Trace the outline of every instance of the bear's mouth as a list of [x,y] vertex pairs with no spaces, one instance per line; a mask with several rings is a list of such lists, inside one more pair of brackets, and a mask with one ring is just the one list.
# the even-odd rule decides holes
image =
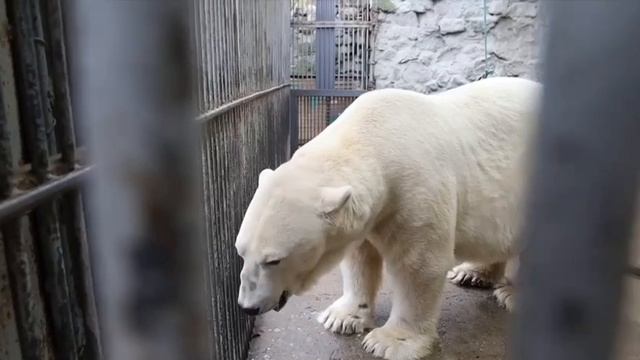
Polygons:
[[278,303],[274,309],[277,312],[279,312],[286,304],[289,298],[289,292],[285,290],[286,291],[283,291],[279,299]]

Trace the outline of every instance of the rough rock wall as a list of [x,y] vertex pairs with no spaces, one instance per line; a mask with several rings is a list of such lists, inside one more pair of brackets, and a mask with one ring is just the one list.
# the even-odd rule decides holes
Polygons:
[[[484,13],[482,0],[377,0],[379,26],[375,47],[375,63],[374,74],[377,88],[395,87],[409,89],[427,93],[458,86],[481,78],[485,73]],[[538,59],[543,17],[537,0],[487,0],[487,44],[489,69],[493,76],[516,76],[534,79],[539,79]]]

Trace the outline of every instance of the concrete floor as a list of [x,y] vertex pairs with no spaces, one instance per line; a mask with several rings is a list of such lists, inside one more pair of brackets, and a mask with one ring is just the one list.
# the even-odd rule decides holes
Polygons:
[[[337,270],[326,277],[308,294],[302,297],[293,297],[282,311],[269,313],[257,318],[254,337],[251,344],[248,360],[370,360],[377,359],[363,352],[360,346],[362,334],[348,337],[333,334],[326,330],[315,320],[316,316],[341,295],[341,279]],[[447,284],[444,303],[439,327],[440,341],[435,352],[428,360],[484,360],[505,358],[506,344],[505,334],[508,333],[508,314],[497,306],[489,291],[470,289],[463,289]],[[630,326],[624,331],[625,339],[620,347],[618,360],[640,360],[640,326]],[[384,288],[378,299],[376,324],[382,325],[388,316],[391,304],[389,291]]]

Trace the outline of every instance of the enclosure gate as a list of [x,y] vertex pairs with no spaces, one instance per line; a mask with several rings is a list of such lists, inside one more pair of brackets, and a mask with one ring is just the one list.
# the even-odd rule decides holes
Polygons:
[[292,16],[293,42],[291,80],[292,86],[291,119],[297,138],[291,138],[292,151],[304,144],[320,133],[328,124],[335,120],[350,103],[362,93],[373,88],[372,74],[375,15],[372,0],[292,0]]

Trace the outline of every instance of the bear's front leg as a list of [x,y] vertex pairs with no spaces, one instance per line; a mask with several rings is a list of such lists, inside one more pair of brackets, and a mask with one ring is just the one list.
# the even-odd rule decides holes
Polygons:
[[341,264],[341,268],[343,283],[343,295],[318,316],[318,320],[325,328],[337,333],[346,334],[361,333],[373,327],[373,314],[375,297],[379,287],[381,278],[382,260],[378,252],[368,241],[364,242],[348,254]]
[[446,273],[453,261],[452,250],[449,256],[446,244],[426,244],[422,241],[414,244],[407,252],[388,257],[384,257],[393,291],[393,306],[389,319],[383,327],[375,329],[366,336],[363,342],[363,346],[365,350],[379,357],[390,360],[416,360],[421,359],[431,353],[434,342],[437,338],[437,325]]

